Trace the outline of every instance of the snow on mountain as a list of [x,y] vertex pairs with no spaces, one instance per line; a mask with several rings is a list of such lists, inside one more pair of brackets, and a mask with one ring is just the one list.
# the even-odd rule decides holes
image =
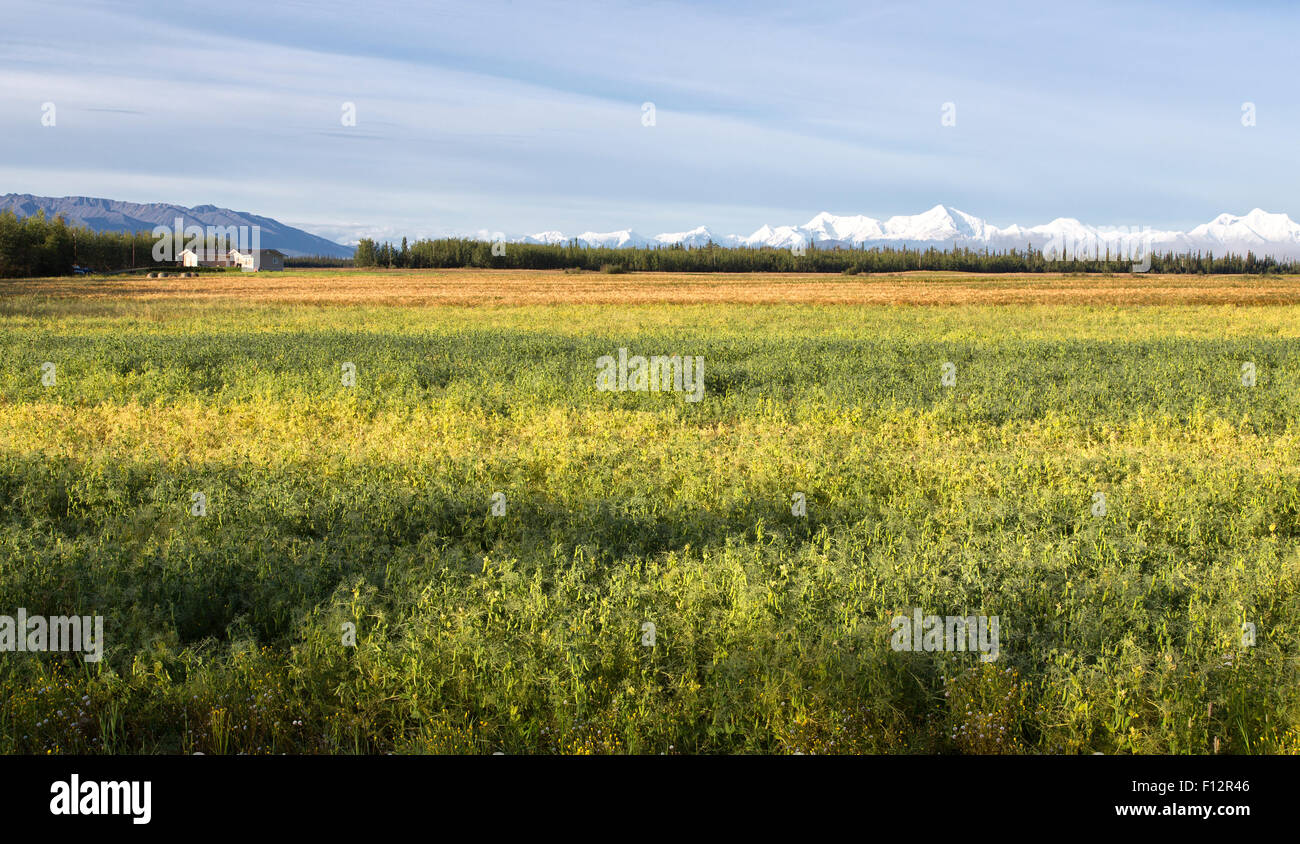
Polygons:
[[546,231],[526,236],[521,239],[524,243],[553,245],[566,243],[568,239],[563,233],[556,231]]
[[576,240],[587,246],[598,246],[614,248],[639,247],[650,245],[650,241],[630,230],[623,230],[607,233],[585,232],[576,236]]
[[658,243],[666,246],[681,245],[687,248],[697,248],[707,246],[710,242],[724,246],[734,246],[739,244],[741,239],[735,235],[714,236],[707,227],[701,226],[686,232],[660,234],[653,239]]
[[1286,213],[1269,213],[1257,208],[1242,217],[1222,213],[1210,222],[1193,228],[1188,234],[1192,239],[1210,241],[1225,245],[1236,243],[1262,245],[1269,244],[1300,245],[1300,224],[1293,222]]
[[759,231],[767,230],[767,235],[760,240],[756,234],[742,240],[746,246],[769,246],[781,248],[789,248],[808,244],[815,237],[814,233],[808,232],[797,226],[783,226],[772,229],[766,226]]
[[944,241],[958,239],[982,240],[989,228],[984,221],[963,212],[939,204],[919,215],[906,216],[895,216],[886,221],[883,227],[887,239],[911,241]]
[[818,242],[860,243],[883,238],[884,232],[879,222],[872,218],[860,215],[849,217],[838,217],[823,211],[802,227]]
[[696,249],[707,245],[788,248],[813,244],[820,248],[870,248],[874,246],[953,247],[1004,249],[1032,247],[1062,254],[1142,254],[1146,251],[1201,252],[1271,255],[1280,258],[1300,258],[1300,225],[1283,213],[1269,213],[1257,208],[1243,216],[1224,214],[1187,232],[1156,230],[1134,226],[1104,227],[1062,217],[1041,225],[997,227],[964,211],[940,204],[918,214],[893,216],[882,221],[865,215],[839,216],[823,211],[802,225],[764,225],[749,235],[716,235],[706,226],[645,238],[630,230],[602,233],[586,232],[573,238],[553,231],[513,239],[517,242],[562,244],[574,239],[587,246],[640,247],[683,246]]
[[776,232],[772,227],[765,224],[753,234],[748,237],[741,237],[741,245],[749,247],[755,247],[769,244],[775,236]]

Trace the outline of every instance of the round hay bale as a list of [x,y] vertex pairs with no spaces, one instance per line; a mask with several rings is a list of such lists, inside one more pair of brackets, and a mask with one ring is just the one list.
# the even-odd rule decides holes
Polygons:
[[152,279],[156,278],[156,273],[152,272],[147,273],[147,278]]
[[167,278],[168,274],[165,272],[161,272],[158,274],[158,278]]

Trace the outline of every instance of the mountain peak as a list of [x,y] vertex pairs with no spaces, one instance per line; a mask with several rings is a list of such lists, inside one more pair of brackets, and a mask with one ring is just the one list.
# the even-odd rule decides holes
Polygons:
[[1208,223],[1197,226],[1188,233],[1189,237],[1205,241],[1218,248],[1231,248],[1235,245],[1241,250],[1248,248],[1252,251],[1270,253],[1270,246],[1290,247],[1279,250],[1272,250],[1270,254],[1291,255],[1300,243],[1300,227],[1285,213],[1267,212],[1259,208],[1254,208],[1242,217],[1227,213],[1221,214]]
[[[1300,258],[1300,226],[1285,213],[1265,211],[1257,206],[1244,215],[1225,213],[1186,232],[1154,231],[1136,228],[1098,228],[1071,217],[1058,217],[1046,224],[1000,228],[942,202],[914,215],[895,215],[883,221],[864,215],[838,215],[822,210],[804,225],[764,225],[748,236],[715,234],[707,225],[647,238],[629,228],[606,232],[587,231],[573,238],[555,230],[509,239],[515,242],[561,244],[574,240],[588,246],[629,247],[682,246],[693,249],[713,243],[723,246],[788,248],[812,243],[827,248],[934,244],[942,249],[954,245],[998,249],[1023,248],[1028,237],[1037,247],[1054,240],[1108,244],[1140,235],[1154,248],[1175,251],[1252,252],[1282,258]],[[352,249],[268,218],[206,204],[191,208],[165,203],[141,204],[94,197],[53,198],[11,193],[0,196],[0,212],[11,211],[21,218],[42,212],[100,231],[142,231],[161,225],[171,227],[179,215],[186,225],[260,225],[262,245],[292,255],[316,254],[348,257]],[[505,237],[500,232],[492,232],[490,239]]]
[[584,234],[579,239],[591,245],[625,246],[643,242],[647,245],[699,247],[711,242],[725,246],[788,248],[812,243],[827,248],[863,248],[875,245],[888,246],[933,244],[943,249],[953,245],[999,249],[1024,248],[1028,240],[1040,248],[1058,240],[1072,247],[1095,242],[1103,250],[1123,250],[1135,237],[1148,240],[1152,247],[1174,251],[1211,250],[1221,255],[1225,250],[1243,253],[1248,250],[1278,257],[1300,257],[1300,227],[1284,214],[1255,209],[1243,217],[1225,214],[1189,232],[1154,231],[1138,227],[1096,227],[1072,217],[1057,217],[1049,223],[1030,226],[1012,225],[1002,228],[941,202],[917,214],[893,216],[884,221],[863,215],[839,215],[823,210],[802,225],[764,225],[748,236],[716,235],[705,225],[683,232],[662,234],[646,240],[627,230],[603,235]]

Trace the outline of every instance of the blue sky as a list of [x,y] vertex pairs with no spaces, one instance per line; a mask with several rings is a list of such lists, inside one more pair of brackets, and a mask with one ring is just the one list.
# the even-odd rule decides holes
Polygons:
[[[946,203],[999,225],[1042,223],[1064,215],[1094,224],[1186,229],[1224,212],[1300,212],[1300,105],[1294,69],[1298,9],[1284,4],[1091,4],[900,2],[896,3],[434,2],[82,2],[5,0],[0,36],[0,192],[100,196],[142,202],[209,203],[262,214],[344,241],[361,236],[633,229],[647,235],[708,225],[715,233],[749,233],[763,224],[802,224],[819,211],[887,217]],[[1257,125],[1242,126],[1242,106],[1254,102]],[[343,103],[355,103],[356,126],[342,125]],[[943,103],[955,104],[956,125],[941,125]],[[42,105],[55,104],[55,126],[42,125]],[[642,125],[644,102],[655,105],[655,126]]]

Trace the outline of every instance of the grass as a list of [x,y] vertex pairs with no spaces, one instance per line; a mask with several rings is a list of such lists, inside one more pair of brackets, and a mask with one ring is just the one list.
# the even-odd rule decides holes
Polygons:
[[[1282,753],[1299,751],[1295,622],[1300,610],[1300,306],[1215,304],[1292,296],[1288,280],[997,277],[720,278],[488,273],[306,272],[220,277],[215,292],[165,281],[13,283],[0,307],[0,613],[103,614],[108,645],[100,664],[65,655],[0,654],[0,752],[806,752]],[[595,359],[618,351],[704,356],[706,391],[698,404],[671,393],[596,392]],[[999,615],[1001,656],[892,650],[889,621],[916,608],[938,615]],[[826,291],[849,285],[861,302],[825,304]],[[476,306],[429,303],[453,286]],[[956,387],[940,386],[942,363],[956,364]],[[56,362],[57,384],[41,386],[42,362]],[[192,493],[205,493],[207,516],[190,515]],[[1240,383],[1244,361],[1256,363],[1257,386]],[[342,386],[342,363],[356,364],[356,386]],[[807,516],[791,514],[793,493],[806,494]],[[1106,493],[1105,517],[1090,513],[1093,493]],[[655,624],[654,647],[641,644],[646,621]]]

